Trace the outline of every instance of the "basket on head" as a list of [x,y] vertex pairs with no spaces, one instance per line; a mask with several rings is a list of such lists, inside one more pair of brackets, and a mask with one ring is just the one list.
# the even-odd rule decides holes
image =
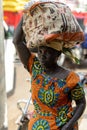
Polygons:
[[44,45],[51,47],[58,50],[62,50],[64,48],[71,48],[77,44],[79,44],[83,42],[84,40],[84,36],[83,32],[76,19],[73,15],[70,9],[67,5],[64,4],[59,2],[55,2],[51,0],[38,0],[37,2],[33,1],[30,1],[28,4],[27,8],[25,8],[23,18],[23,28],[25,35],[28,49],[29,48],[34,48],[39,46]]

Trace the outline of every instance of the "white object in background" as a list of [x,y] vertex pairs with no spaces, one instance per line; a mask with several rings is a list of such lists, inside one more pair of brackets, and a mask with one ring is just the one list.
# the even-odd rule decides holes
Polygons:
[[6,39],[4,43],[5,45],[5,72],[6,86],[6,91],[7,93],[13,90],[14,82],[14,63],[13,62],[14,60],[15,48],[12,42],[13,39],[11,38],[7,39]]

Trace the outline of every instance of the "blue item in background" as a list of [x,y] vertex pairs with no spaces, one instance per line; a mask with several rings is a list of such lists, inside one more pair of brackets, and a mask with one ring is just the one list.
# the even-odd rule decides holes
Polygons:
[[85,36],[85,40],[81,45],[83,49],[87,49],[87,33],[85,33],[84,36]]

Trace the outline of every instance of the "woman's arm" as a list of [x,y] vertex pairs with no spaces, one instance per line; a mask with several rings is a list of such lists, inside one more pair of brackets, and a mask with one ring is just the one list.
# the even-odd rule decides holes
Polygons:
[[75,108],[73,117],[71,118],[69,122],[65,123],[67,124],[63,126],[61,130],[73,130],[73,127],[76,122],[76,120],[77,122],[79,118],[80,118],[84,111],[86,106],[86,102],[85,95],[83,98],[76,101],[76,108]]
[[25,41],[24,43],[25,39],[24,33],[22,27],[23,22],[23,18],[22,17],[16,29],[14,34],[13,41],[14,44],[20,59],[23,64],[24,64],[25,68],[26,68],[28,69],[27,65],[28,67],[28,62],[30,55],[31,57],[31,52],[29,50],[26,46]]

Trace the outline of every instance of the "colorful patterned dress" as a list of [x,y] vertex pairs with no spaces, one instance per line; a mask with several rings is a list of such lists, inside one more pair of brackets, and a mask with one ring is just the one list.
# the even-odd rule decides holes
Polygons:
[[[54,78],[47,75],[44,69],[45,68],[42,68],[38,60],[38,58],[33,55],[31,55],[31,58],[30,58],[28,63],[29,69],[31,76],[32,81],[31,83],[32,101],[34,105],[35,111],[33,116],[30,120],[28,130],[61,130],[61,127],[67,123],[72,117],[74,113],[73,114],[73,109],[71,105],[72,99],[75,100],[77,100],[83,97],[84,93],[83,87],[81,83],[79,82],[79,78],[74,72],[70,72],[67,78],[63,80],[63,79]],[[76,128],[76,125],[75,126]]]

